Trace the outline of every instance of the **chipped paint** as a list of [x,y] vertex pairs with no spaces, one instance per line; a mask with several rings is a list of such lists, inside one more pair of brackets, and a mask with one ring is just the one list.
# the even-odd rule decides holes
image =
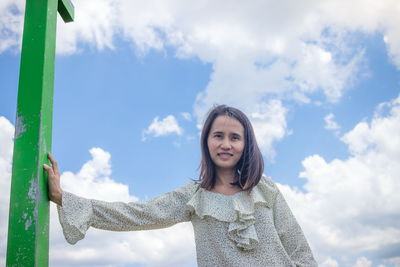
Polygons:
[[29,219],[25,221],[25,230],[29,230],[28,229],[32,224],[32,219],[30,216]]
[[[38,188],[38,184],[35,178],[31,178],[33,179],[29,180],[29,185],[30,183],[28,194],[28,199],[29,203],[35,203],[36,201],[36,196]],[[33,213],[34,214],[29,215],[29,211],[28,213],[23,213],[22,218],[25,222],[24,225],[24,229],[27,230],[32,226],[34,220],[37,220],[37,212],[34,211]],[[32,217],[31,215],[32,215],[34,216]]]
[[[30,185],[28,193],[28,198],[30,203],[35,203],[35,207],[32,214],[34,216],[29,216],[28,220],[25,221],[25,230],[26,230],[31,226],[33,221],[35,221],[37,222],[39,214],[38,209],[38,192],[40,191],[39,186],[38,179],[34,177],[29,181]],[[35,227],[37,228],[37,223],[35,223]],[[37,229],[35,229],[35,232],[37,232]]]
[[36,205],[33,211],[34,219],[35,217],[37,221],[39,213],[38,210],[38,205]]
[[21,137],[22,133],[26,132],[26,128],[24,122],[24,117],[22,116],[17,116],[16,120],[15,135],[15,139],[17,139]]
[[35,202],[38,188],[38,184],[36,179],[34,178],[33,178],[29,181],[30,185],[28,193],[28,197],[30,201],[30,203],[34,203]]

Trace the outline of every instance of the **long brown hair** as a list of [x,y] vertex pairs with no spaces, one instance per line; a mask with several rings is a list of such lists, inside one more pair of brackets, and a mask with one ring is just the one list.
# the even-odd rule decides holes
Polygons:
[[244,137],[245,145],[243,153],[240,159],[236,165],[236,171],[238,178],[236,184],[244,190],[248,190],[249,192],[257,185],[260,180],[264,170],[264,164],[261,152],[257,144],[253,128],[250,121],[246,115],[238,109],[224,105],[219,105],[211,109],[205,121],[201,134],[201,145],[202,157],[200,165],[200,172],[199,176],[200,186],[205,189],[210,190],[214,188],[216,181],[216,170],[215,165],[211,158],[207,140],[214,120],[219,116],[224,115],[229,116],[239,121],[242,125],[244,129]]

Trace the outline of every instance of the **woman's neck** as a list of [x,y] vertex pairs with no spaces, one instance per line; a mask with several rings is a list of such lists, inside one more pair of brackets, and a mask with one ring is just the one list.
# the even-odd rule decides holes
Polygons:
[[234,187],[235,186],[231,184],[234,183],[237,181],[236,172],[235,170],[223,169],[217,169],[216,172],[216,186],[230,187]]

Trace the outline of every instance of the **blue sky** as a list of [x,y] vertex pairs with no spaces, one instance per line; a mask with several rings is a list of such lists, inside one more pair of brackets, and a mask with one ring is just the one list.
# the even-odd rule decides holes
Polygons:
[[[396,1],[382,1],[379,7],[372,1],[365,4],[355,0],[341,5],[333,1],[306,1],[303,6],[286,0],[270,9],[272,2],[230,5],[224,1],[214,5],[200,1],[192,6],[179,1],[139,3],[120,0],[76,1],[76,22],[64,25],[59,19],[56,62],[53,128],[53,152],[61,167],[65,189],[85,196],[111,200],[144,200],[174,189],[197,177],[200,155],[198,134],[204,115],[212,105],[224,103],[238,107],[247,113],[252,121],[265,159],[265,173],[278,183],[305,232],[321,266],[400,266],[400,230],[396,223],[400,209],[399,202],[392,189],[400,186],[398,165],[394,159],[400,155],[399,125],[400,51],[400,27],[396,24],[400,7]],[[52,206],[52,265],[84,263],[90,266],[152,266],[175,265],[190,266],[195,264],[194,244],[190,226],[178,226],[165,232],[135,233],[129,236],[92,231],[76,248],[64,243]],[[0,118],[0,149],[4,167],[0,179],[5,187],[9,183],[12,140],[11,130],[15,122],[23,1],[5,1],[0,8]],[[116,246],[127,243],[131,248],[128,253],[115,252],[116,257],[104,257],[101,248],[95,246],[97,240],[107,240]],[[169,257],[171,251],[185,251],[183,257]],[[95,257],[85,256],[85,249],[95,249]],[[0,245],[0,257],[4,260],[5,242]],[[0,227],[2,235],[6,234],[6,222],[2,221]],[[134,240],[143,240],[143,248],[137,247]],[[154,244],[162,244],[169,249],[154,248]],[[1,188],[6,202],[8,192]],[[157,252],[157,258],[149,250]]]

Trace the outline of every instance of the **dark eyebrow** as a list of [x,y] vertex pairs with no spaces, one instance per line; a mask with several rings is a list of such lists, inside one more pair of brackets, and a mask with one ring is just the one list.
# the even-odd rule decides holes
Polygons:
[[[222,131],[217,131],[219,130],[212,132],[212,134],[222,134],[223,136],[224,132]],[[243,137],[238,133],[232,133],[231,135],[235,137]]]

